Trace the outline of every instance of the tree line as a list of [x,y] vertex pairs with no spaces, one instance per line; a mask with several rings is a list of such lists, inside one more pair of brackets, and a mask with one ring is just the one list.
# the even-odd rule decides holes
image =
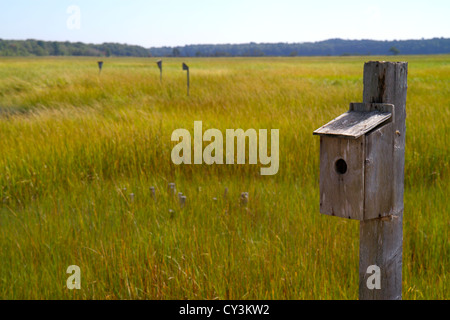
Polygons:
[[79,42],[68,42],[46,41],[30,39],[26,40],[0,40],[0,56],[99,56],[158,57],[231,57],[280,56],[338,56],[355,55],[440,54],[450,53],[450,39],[444,38],[435,38],[431,39],[387,41],[365,40],[354,40],[332,39],[318,42],[298,43],[263,43],[231,44],[206,44],[171,47],[159,47],[145,48],[141,46],[113,43],[89,44]]
[[141,57],[147,57],[151,56],[149,50],[140,46],[112,43],[104,43],[99,45],[95,44],[87,44],[80,42],[68,42],[46,41],[30,39],[26,40],[4,40],[0,39],[0,56],[97,56],[101,57],[118,56]]

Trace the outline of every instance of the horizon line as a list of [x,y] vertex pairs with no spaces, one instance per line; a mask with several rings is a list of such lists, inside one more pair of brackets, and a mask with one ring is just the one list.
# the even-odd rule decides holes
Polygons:
[[171,45],[155,46],[147,47],[142,45],[136,44],[125,43],[117,42],[110,42],[96,43],[80,41],[58,40],[45,40],[32,38],[22,39],[5,39],[0,37],[0,41],[27,41],[31,40],[36,41],[52,42],[56,42],[81,43],[91,45],[116,44],[141,47],[145,49],[170,48],[184,47],[191,46],[199,46],[208,45],[212,46],[229,45],[267,44],[304,44],[317,43],[324,42],[332,40],[355,41],[362,41],[385,42],[392,42],[415,41],[424,41],[438,39],[450,39],[446,37],[439,37],[435,36],[437,37],[414,39],[388,40],[360,39],[336,38],[330,38],[323,40],[312,41],[296,42],[257,42],[249,41],[251,42],[228,43],[201,43],[178,45]]

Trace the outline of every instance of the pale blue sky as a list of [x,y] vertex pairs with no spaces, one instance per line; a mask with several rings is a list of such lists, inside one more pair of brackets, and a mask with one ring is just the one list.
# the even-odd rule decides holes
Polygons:
[[[317,41],[333,38],[390,40],[430,38],[435,37],[450,37],[450,0],[401,1],[391,0],[366,1],[362,0],[321,1],[281,0],[225,0],[221,1],[207,0],[56,0],[0,0],[0,39],[35,39],[65,41],[79,41],[92,43],[115,42],[141,45],[145,47],[158,46],[172,46],[190,44],[237,43],[252,42],[294,42]],[[67,10],[72,4],[80,8],[80,29],[68,29],[67,21],[71,15]]]

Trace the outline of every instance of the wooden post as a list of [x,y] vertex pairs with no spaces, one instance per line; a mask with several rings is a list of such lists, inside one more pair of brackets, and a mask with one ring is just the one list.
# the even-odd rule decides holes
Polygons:
[[189,96],[189,86],[190,88],[189,79],[189,67],[184,63],[182,63],[182,69],[187,71],[187,96]]
[[189,67],[187,70],[187,96],[189,96],[189,91],[190,85],[189,81],[190,83],[189,71]]
[[152,185],[149,189],[151,193],[151,197],[153,198],[154,201],[156,198],[156,194],[154,185],[153,187]]
[[[402,296],[402,255],[403,233],[403,208],[405,145],[406,123],[407,62],[378,62],[372,61],[364,64],[364,80],[363,103],[384,103],[393,104],[395,116],[392,123],[392,142],[393,162],[390,167],[392,174],[392,198],[393,208],[390,215],[368,220],[364,220],[360,223],[359,300],[400,300]],[[369,285],[370,277],[379,270],[379,289]],[[378,189],[382,190],[386,186],[380,185]],[[366,163],[372,160],[366,158]],[[372,204],[366,203],[367,207]]]
[[102,70],[103,62],[103,61],[98,61],[97,64],[98,62],[99,74],[99,76]]
[[351,103],[349,111],[336,118],[313,132],[320,137],[320,212],[324,214],[345,218],[360,220],[359,298],[363,300],[374,299],[388,300],[401,299],[402,292],[403,201],[406,123],[407,62],[369,62],[364,65],[364,80],[363,103]]
[[156,62],[160,71],[160,82],[162,82],[162,60],[159,60]]

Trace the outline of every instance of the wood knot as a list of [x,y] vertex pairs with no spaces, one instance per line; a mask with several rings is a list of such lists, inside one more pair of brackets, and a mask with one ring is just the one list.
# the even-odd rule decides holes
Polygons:
[[383,221],[391,221],[395,219],[398,219],[399,217],[395,215],[389,215],[387,216],[381,217],[380,220]]

